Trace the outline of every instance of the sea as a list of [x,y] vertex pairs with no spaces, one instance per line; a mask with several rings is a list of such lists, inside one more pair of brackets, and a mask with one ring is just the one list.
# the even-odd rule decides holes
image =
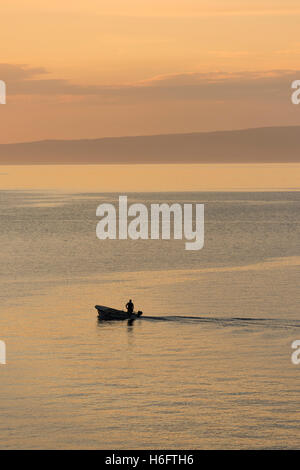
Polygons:
[[[96,237],[97,207],[104,202],[118,205],[118,193],[41,191],[29,190],[0,190],[0,340],[6,343],[6,364],[0,364],[0,449],[300,449],[300,366],[292,362],[292,343],[300,338],[300,191],[257,191],[128,193],[128,203],[143,203],[148,207],[153,203],[201,203],[205,205],[205,242],[202,250],[186,251],[182,240],[100,240]],[[98,304],[123,309],[129,298],[133,299],[136,309],[144,311],[141,319],[131,322],[100,322],[94,306]]]

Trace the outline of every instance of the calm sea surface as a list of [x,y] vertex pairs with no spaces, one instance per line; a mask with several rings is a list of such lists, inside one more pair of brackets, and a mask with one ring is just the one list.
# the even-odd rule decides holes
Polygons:
[[[205,248],[200,251],[184,251],[184,241],[101,241],[96,238],[96,207],[103,202],[117,203],[118,194],[77,194],[11,191],[0,191],[0,338],[7,344],[7,365],[0,365],[0,445],[1,449],[22,448],[101,448],[107,449],[188,448],[300,448],[300,367],[291,363],[291,342],[300,338],[300,192],[204,193],[137,193],[129,195],[129,202],[205,203]],[[145,316],[130,326],[125,322],[98,323],[94,304],[99,304],[122,308],[130,297]]]

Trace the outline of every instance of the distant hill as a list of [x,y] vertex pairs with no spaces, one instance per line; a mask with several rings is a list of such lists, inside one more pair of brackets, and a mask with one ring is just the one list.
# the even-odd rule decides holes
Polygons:
[[48,140],[36,142],[0,145],[0,164],[109,164],[166,163],[243,163],[300,162],[300,126],[282,127],[257,128],[242,130],[161,135],[75,140]]

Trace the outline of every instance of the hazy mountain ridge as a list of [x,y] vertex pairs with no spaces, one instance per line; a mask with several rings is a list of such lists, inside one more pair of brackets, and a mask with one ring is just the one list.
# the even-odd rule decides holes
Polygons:
[[299,140],[300,134],[300,126],[291,126],[289,127],[269,127],[240,130],[158,135],[74,140],[48,140],[35,142],[11,144],[0,144],[0,164],[93,164],[184,163],[261,163],[300,162]]

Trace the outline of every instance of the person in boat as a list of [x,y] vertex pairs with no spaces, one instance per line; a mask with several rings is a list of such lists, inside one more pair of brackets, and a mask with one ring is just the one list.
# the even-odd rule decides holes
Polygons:
[[134,310],[134,305],[131,299],[130,299],[128,303],[126,305],[127,312],[130,314],[132,314]]

